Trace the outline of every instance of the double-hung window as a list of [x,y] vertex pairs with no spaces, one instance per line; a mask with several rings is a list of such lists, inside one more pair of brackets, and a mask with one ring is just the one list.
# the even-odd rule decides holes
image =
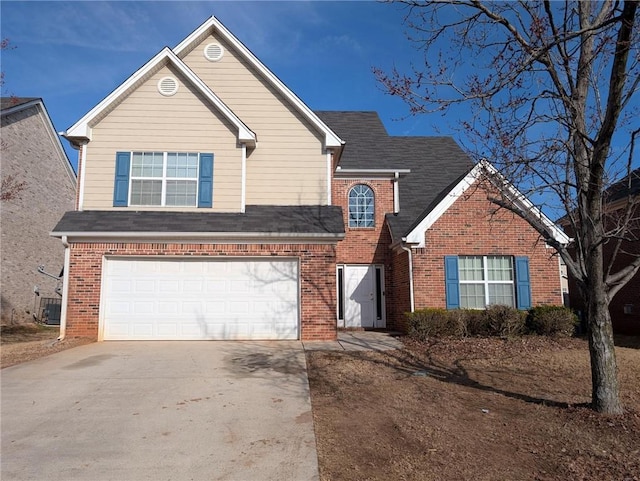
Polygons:
[[133,152],[118,152],[116,156],[116,173],[114,195],[114,206],[164,206],[187,207],[212,207],[213,155],[187,152],[149,152],[135,151]]
[[447,308],[458,308],[483,309],[490,305],[498,304],[525,309],[531,308],[531,291],[529,273],[529,261],[527,257],[516,257],[500,255],[486,255],[484,256],[445,256],[446,301]]
[[131,175],[130,205],[149,206],[196,206],[198,181],[198,153],[158,152],[133,152],[132,158]]
[[499,304],[513,307],[515,303],[514,276],[512,256],[460,256],[458,261],[460,281],[460,308],[484,308],[488,305]]

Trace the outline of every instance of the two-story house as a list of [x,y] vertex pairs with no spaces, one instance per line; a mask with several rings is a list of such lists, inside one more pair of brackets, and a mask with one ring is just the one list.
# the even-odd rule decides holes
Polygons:
[[[487,198],[483,173],[493,168],[486,162],[474,166],[450,137],[391,137],[374,112],[314,112],[213,16],[173,49],[163,49],[63,134],[79,152],[79,184],[76,211],[66,213],[53,232],[66,246],[62,335],[95,337],[100,340],[135,339],[335,339],[338,328],[402,328],[404,313],[419,307],[480,308],[496,302],[524,308],[541,303],[562,304],[558,261],[533,229],[514,215],[496,211]],[[565,236],[548,223],[559,240]]]

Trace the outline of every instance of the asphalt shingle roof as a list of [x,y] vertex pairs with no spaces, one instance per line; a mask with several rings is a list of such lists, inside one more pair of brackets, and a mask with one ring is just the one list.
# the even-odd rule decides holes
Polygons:
[[411,173],[401,178],[399,182],[400,212],[396,215],[388,213],[387,217],[394,239],[398,239],[408,234],[415,224],[427,215],[437,204],[473,167],[471,160],[451,137],[419,137],[389,136],[376,112],[317,111],[317,115],[346,142],[340,164],[344,169],[410,169]]
[[211,213],[189,212],[145,211],[68,211],[53,229],[53,233],[123,233],[142,232],[173,233],[270,233],[293,234],[344,234],[344,227],[341,208],[337,206],[281,206],[265,205],[263,206],[246,206],[246,213]]
[[0,97],[0,110],[3,110],[15,107],[35,100],[40,100],[39,98],[25,97],[16,97],[10,96],[12,97]]
[[629,196],[634,197],[640,193],[640,167],[634,170],[627,176],[612,185],[604,192],[607,202],[613,202],[629,195]]

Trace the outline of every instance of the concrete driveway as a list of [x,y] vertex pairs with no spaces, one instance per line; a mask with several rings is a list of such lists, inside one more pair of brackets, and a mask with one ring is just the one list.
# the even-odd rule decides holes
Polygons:
[[1,479],[8,480],[309,480],[318,478],[317,457],[304,352],[299,341],[277,342],[107,342],[86,345],[1,371],[2,420]]

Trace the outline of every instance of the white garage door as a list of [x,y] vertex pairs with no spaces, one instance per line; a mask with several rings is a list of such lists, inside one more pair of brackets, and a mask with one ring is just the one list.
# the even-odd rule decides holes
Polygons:
[[238,259],[215,260],[153,259],[129,259],[107,258],[105,262],[101,319],[104,340],[179,340],[234,339],[238,340],[281,339],[298,339],[298,264],[296,260],[253,259],[249,261]]

